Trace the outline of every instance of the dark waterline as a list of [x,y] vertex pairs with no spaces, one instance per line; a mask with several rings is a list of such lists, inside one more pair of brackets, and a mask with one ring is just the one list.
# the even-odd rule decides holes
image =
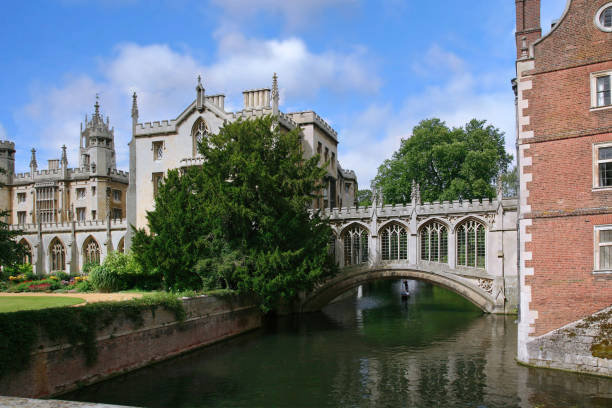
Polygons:
[[329,306],[321,313],[270,320],[262,329],[193,353],[64,395],[61,399],[150,407],[342,407],[380,406],[435,407],[612,407],[612,380],[549,370],[525,368],[516,364],[516,317],[485,315],[458,295],[428,284],[411,281],[411,298],[401,301],[399,282],[384,281],[364,286],[360,292]]

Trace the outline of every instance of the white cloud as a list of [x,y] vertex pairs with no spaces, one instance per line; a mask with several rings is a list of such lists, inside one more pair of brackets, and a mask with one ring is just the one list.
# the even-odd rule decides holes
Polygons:
[[[140,122],[175,118],[195,97],[196,76],[202,73],[207,93],[224,92],[228,97],[226,108],[240,107],[242,90],[270,86],[272,73],[278,71],[281,90],[281,100],[299,101],[314,96],[323,89],[338,92],[372,93],[377,91],[381,81],[373,72],[366,59],[365,51],[357,50],[349,54],[330,52],[314,53],[300,38],[289,38],[285,40],[270,40],[250,39],[238,34],[220,36],[216,60],[205,63],[198,60],[188,52],[175,50],[164,44],[156,44],[144,46],[129,43],[116,46],[114,57],[99,61],[99,79],[86,75],[66,76],[61,83],[52,85],[35,84],[31,86],[32,101],[18,113],[20,133],[26,135],[30,143],[39,150],[41,159],[59,156],[60,145],[67,144],[70,164],[78,164],[79,123],[86,113],[92,113],[96,93],[100,94],[103,113],[111,115],[111,125],[116,126],[115,137],[119,167],[128,167],[127,144],[131,136],[130,114],[131,94],[135,90],[139,96]],[[25,160],[19,160],[20,171],[27,171]]]
[[[511,76],[502,73],[475,74],[469,71],[465,63],[454,54],[433,46],[428,55],[450,56],[444,77],[449,78],[438,85],[428,87],[424,91],[408,96],[398,110],[386,104],[382,106],[372,105],[355,117],[359,119],[340,131],[341,136],[339,157],[344,168],[352,169],[356,171],[360,185],[364,188],[369,188],[370,180],[375,177],[379,165],[399,148],[401,139],[409,137],[414,126],[421,120],[433,117],[438,117],[450,126],[461,126],[474,118],[484,120],[505,132],[506,150],[514,155],[514,102],[509,83],[506,92],[490,87],[481,88],[481,77],[495,76],[505,80]],[[438,64],[444,62],[434,60],[429,63]]]

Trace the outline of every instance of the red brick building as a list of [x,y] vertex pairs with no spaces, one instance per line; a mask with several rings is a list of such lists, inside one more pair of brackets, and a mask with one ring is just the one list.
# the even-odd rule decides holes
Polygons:
[[[516,0],[517,77],[516,81],[518,166],[520,171],[519,256],[520,296],[519,361],[540,365],[546,365],[530,345],[551,332],[612,306],[612,106],[611,93],[612,71],[612,0],[569,0],[564,13],[547,35],[541,37],[540,16],[540,0]],[[574,368],[570,364],[559,368]]]

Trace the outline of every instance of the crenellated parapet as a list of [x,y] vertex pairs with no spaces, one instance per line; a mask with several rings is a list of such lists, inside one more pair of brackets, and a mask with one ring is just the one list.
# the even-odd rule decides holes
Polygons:
[[15,143],[11,141],[7,140],[0,140],[0,150],[5,151],[10,151],[15,152]]
[[313,123],[325,132],[336,141],[338,140],[338,136],[337,131],[332,128],[329,124],[314,111],[302,111],[300,112],[289,113],[286,115],[290,116],[293,121],[300,125]]
[[52,223],[29,224],[19,225],[14,224],[9,226],[10,231],[21,231],[25,234],[29,234],[41,232],[46,234],[49,233],[57,233],[66,232],[74,230],[79,232],[94,231],[100,231],[108,229],[115,230],[127,230],[127,221],[124,217],[123,219],[97,220],[72,221]]
[[[69,168],[64,171],[63,169],[44,169],[31,172],[18,173],[14,175],[12,185],[18,185],[29,184],[33,182],[37,182],[53,180],[59,181],[80,180],[86,180],[92,177],[98,177],[101,175],[95,173],[88,167],[84,168]],[[112,168],[110,170],[106,175],[117,181],[127,184],[129,179],[129,172]]]

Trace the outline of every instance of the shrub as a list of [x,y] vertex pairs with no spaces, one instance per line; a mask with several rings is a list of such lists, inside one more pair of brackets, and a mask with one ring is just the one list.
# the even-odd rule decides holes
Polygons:
[[156,289],[161,287],[161,277],[155,270],[151,273],[146,273],[140,265],[136,262],[132,253],[123,254],[116,252],[110,252],[102,264],[92,268],[89,277],[91,283],[95,289],[104,292],[110,292],[136,288],[149,290]]
[[55,271],[51,273],[50,277],[53,276],[57,277],[59,280],[63,280],[67,281],[71,278],[69,274],[63,271]]
[[77,283],[76,282],[75,289],[79,292],[91,292],[95,289],[90,280],[84,280]]
[[32,280],[34,275],[33,274],[33,268],[31,264],[18,264],[20,265],[10,266],[4,267],[0,274],[0,280],[4,281],[8,281],[11,276],[15,277],[20,275],[24,275],[27,279]]

